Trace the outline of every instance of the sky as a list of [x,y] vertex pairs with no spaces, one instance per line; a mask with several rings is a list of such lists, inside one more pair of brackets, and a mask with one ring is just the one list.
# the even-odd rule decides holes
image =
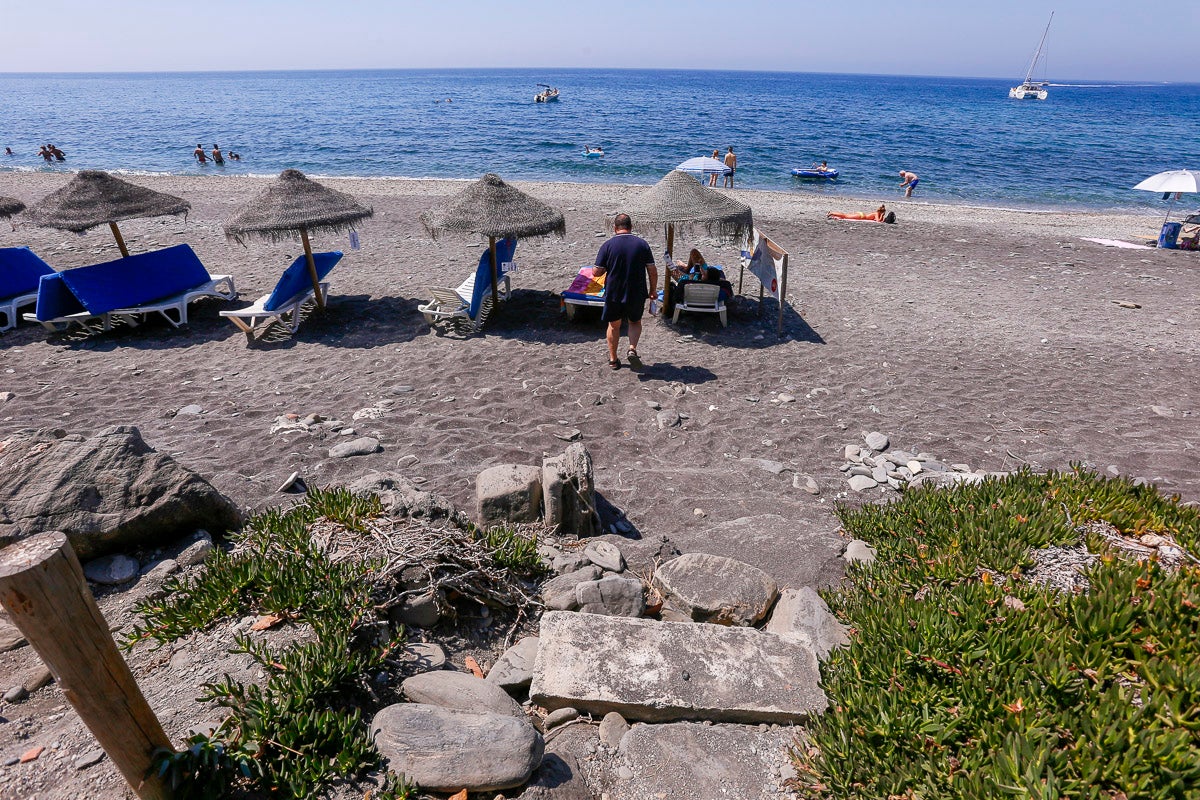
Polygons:
[[776,2],[757,0],[642,0],[487,2],[480,0],[208,0],[188,4],[174,0],[0,0],[0,72],[63,72],[525,67],[733,69],[1000,78],[1021,79],[1052,10],[1056,13],[1047,43],[1047,79],[1200,82],[1200,3],[1137,0],[1010,0],[986,3],[969,0],[839,0]]

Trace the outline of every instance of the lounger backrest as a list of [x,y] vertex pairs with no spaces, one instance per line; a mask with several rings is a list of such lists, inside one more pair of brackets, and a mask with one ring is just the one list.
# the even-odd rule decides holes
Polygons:
[[689,281],[684,284],[683,300],[685,305],[699,307],[716,307],[720,291],[720,285]]
[[50,274],[55,271],[27,247],[18,247],[14,248],[0,248],[0,300],[32,293],[38,291],[39,281],[42,275]]
[[109,262],[62,271],[63,280],[89,313],[99,315],[117,309],[129,308],[175,295],[210,281],[210,276],[191,247],[185,243],[168,248],[118,259]]
[[42,276],[39,282],[35,314],[36,318],[40,321],[49,321],[77,313],[81,313],[87,310],[67,285],[63,278],[63,273],[53,273]]
[[[473,289],[470,306],[468,312],[470,319],[476,319],[484,298],[491,293],[491,266],[490,251],[486,248],[481,255],[476,272],[476,277]],[[503,276],[505,272],[503,265],[508,264],[512,262],[517,244],[517,238],[511,237],[496,242],[497,277]]]
[[[277,311],[300,293],[313,290],[313,284],[308,269],[306,256],[301,255],[286,269],[272,292],[263,306],[264,311]],[[313,253],[313,259],[319,281],[327,276],[342,257],[343,253],[338,251],[323,253]]]

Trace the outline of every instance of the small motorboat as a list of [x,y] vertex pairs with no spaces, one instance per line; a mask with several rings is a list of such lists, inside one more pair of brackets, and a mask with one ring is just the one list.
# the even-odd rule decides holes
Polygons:
[[593,147],[591,146],[585,146],[583,153],[584,156],[588,158],[596,158],[605,156],[602,147],[598,146]]
[[544,90],[535,95],[535,103],[559,102],[559,91],[556,87],[552,87],[546,84],[537,84]]
[[806,169],[802,168],[795,168],[791,170],[791,174],[796,177],[807,180],[836,180],[839,175],[838,169],[823,168],[818,165]]

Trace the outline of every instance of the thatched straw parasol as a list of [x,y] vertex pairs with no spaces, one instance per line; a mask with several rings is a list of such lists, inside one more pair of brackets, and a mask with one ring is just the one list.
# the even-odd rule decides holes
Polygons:
[[85,170],[79,172],[62,188],[50,194],[27,210],[25,217],[37,225],[79,232],[108,223],[123,256],[127,257],[129,253],[116,223],[127,219],[186,214],[191,204],[180,198],[132,184],[102,171]]
[[241,243],[249,236],[265,238],[275,242],[290,238],[295,231],[300,234],[318,306],[323,309],[325,304],[312,253],[308,232],[340,232],[353,228],[354,223],[373,216],[373,208],[361,204],[350,195],[329,188],[309,179],[299,170],[285,169],[277,179],[236,213],[225,226],[226,236]]
[[566,228],[563,214],[550,206],[507,184],[496,174],[488,173],[450,199],[445,206],[421,214],[420,219],[427,232],[436,239],[442,232],[478,233],[488,237],[491,260],[493,304],[498,307],[498,269],[495,244],[496,240],[511,236],[522,238],[552,234],[563,236]]
[[[6,218],[11,217],[23,211],[26,207],[24,203],[14,198],[0,196],[0,218]],[[12,227],[16,229],[15,222]]]
[[[675,225],[702,225],[709,235],[728,240],[739,239],[750,235],[753,229],[752,211],[750,207],[712,189],[704,187],[697,179],[682,171],[673,170],[633,203],[627,212],[638,223],[666,224],[666,245],[669,259],[673,254]],[[664,299],[668,304],[670,273],[669,266],[664,271]]]

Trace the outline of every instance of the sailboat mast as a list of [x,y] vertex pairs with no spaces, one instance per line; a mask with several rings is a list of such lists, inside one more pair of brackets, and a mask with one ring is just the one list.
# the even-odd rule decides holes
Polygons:
[[1031,82],[1038,62],[1040,59],[1048,33],[1055,12],[1051,12],[1049,20],[1040,41],[1037,49],[1030,63],[1025,80],[1026,85]]

